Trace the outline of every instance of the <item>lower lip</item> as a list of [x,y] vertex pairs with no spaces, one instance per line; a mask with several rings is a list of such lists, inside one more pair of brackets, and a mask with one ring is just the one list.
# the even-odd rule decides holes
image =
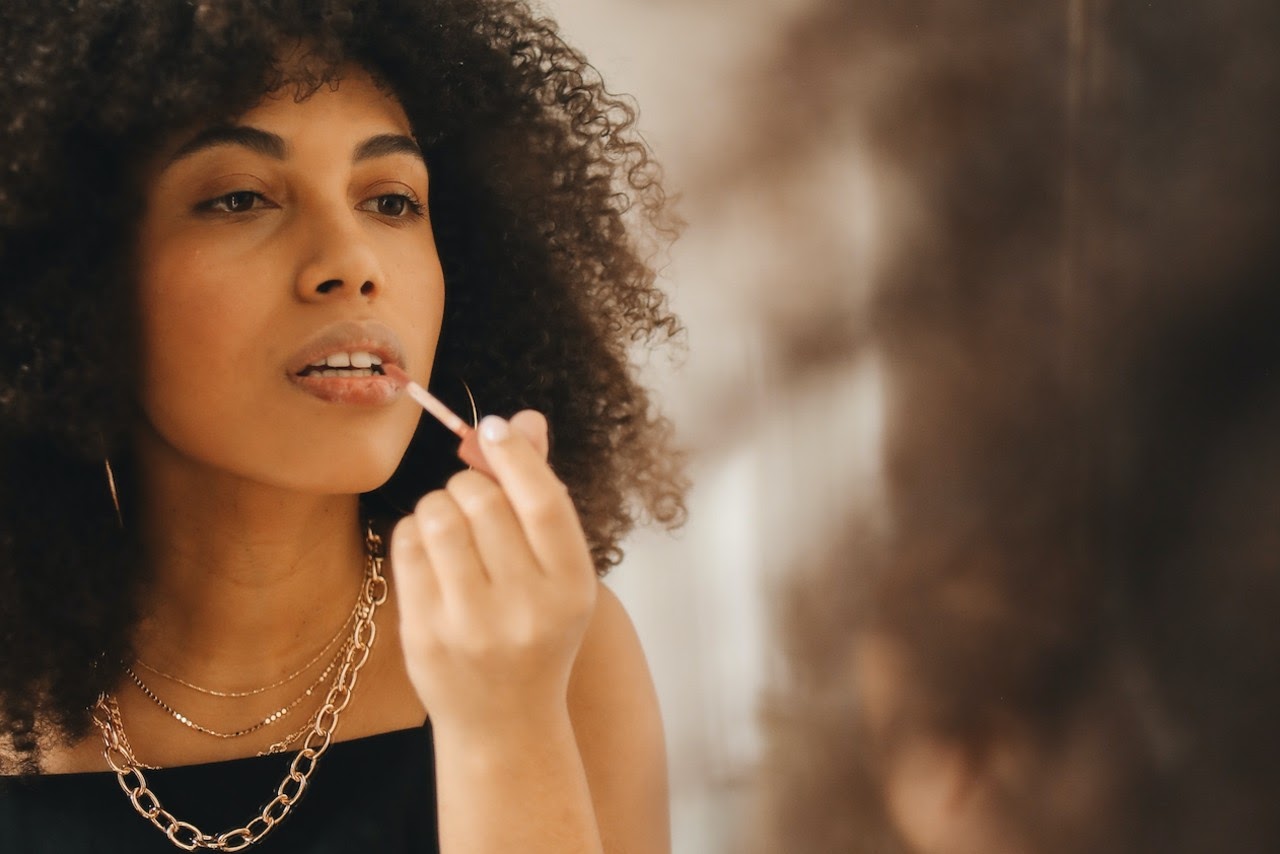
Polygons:
[[364,377],[334,377],[291,375],[290,380],[303,391],[323,401],[337,404],[359,406],[376,406],[388,404],[398,397],[401,389],[391,378],[380,375]]

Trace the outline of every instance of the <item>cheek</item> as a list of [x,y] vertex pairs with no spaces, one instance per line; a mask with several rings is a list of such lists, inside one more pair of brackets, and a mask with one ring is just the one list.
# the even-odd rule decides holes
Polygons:
[[[268,414],[270,365],[280,330],[272,330],[273,307],[267,289],[254,284],[272,273],[177,240],[142,258],[137,281],[141,366],[137,396],[149,431],[184,457],[229,470],[252,471],[254,457],[279,457],[279,449],[270,446],[260,421]],[[245,281],[245,269],[254,269],[254,281]]]
[[433,243],[425,248],[399,254],[394,263],[386,265],[391,285],[386,296],[394,306],[391,313],[404,324],[406,353],[411,373],[429,375],[440,334],[446,296],[446,290],[440,263]]
[[148,260],[140,271],[138,283],[139,328],[141,332],[141,387],[138,394],[147,413],[155,415],[158,410],[186,409],[204,403],[202,390],[241,379],[245,343],[262,334],[264,308],[248,296],[252,288],[232,287],[228,273],[211,253],[177,246]]

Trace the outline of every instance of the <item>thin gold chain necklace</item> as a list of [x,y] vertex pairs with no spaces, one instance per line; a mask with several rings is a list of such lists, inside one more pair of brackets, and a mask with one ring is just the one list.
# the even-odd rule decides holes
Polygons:
[[351,702],[359,671],[367,661],[377,634],[375,619],[377,607],[387,600],[388,586],[382,574],[382,539],[369,528],[366,532],[367,572],[362,598],[364,607],[356,625],[341,668],[288,771],[272,799],[245,825],[215,835],[206,833],[191,823],[178,819],[165,809],[148,785],[142,769],[124,735],[114,698],[108,694],[101,694],[93,710],[93,720],[102,732],[104,744],[103,755],[136,812],[163,833],[177,847],[183,850],[241,851],[257,843],[285,818],[303,795],[320,759],[329,748],[341,714]]
[[[362,601],[358,594],[356,602],[347,618],[334,635],[314,657],[291,674],[267,686],[244,691],[221,691],[207,688],[194,684],[179,677],[154,667],[140,660],[136,660],[135,664],[142,669],[187,688],[206,695],[224,698],[241,698],[258,695],[290,683],[298,678],[319,662],[346,633],[347,628],[356,617]],[[135,677],[136,683],[141,681]]]
[[130,666],[126,665],[125,670],[136,686],[145,696],[179,723],[197,732],[222,739],[240,738],[277,723],[313,694],[335,669],[347,646],[345,643],[327,666],[303,693],[290,702],[272,712],[264,718],[244,728],[227,732],[217,730],[199,723],[174,708],[156,694],[136,673]]
[[285,752],[293,744],[301,738],[311,729],[312,721],[307,721],[303,725],[266,748],[257,752],[258,756],[272,755]]

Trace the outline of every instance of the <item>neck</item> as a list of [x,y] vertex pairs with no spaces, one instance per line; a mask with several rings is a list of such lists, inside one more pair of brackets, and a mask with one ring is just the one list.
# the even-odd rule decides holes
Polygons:
[[144,556],[150,568],[135,645],[141,660],[196,683],[234,688],[269,683],[307,660],[329,640],[347,618],[361,588],[364,566],[364,543],[357,496],[304,494],[252,481],[186,460],[163,459],[171,450],[143,448],[139,454],[138,515]]

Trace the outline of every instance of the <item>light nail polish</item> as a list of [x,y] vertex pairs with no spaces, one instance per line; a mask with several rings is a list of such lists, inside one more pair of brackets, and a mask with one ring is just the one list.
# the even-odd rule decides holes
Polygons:
[[485,440],[491,442],[500,442],[506,439],[510,430],[509,423],[501,417],[490,415],[482,419],[479,426],[480,432]]

